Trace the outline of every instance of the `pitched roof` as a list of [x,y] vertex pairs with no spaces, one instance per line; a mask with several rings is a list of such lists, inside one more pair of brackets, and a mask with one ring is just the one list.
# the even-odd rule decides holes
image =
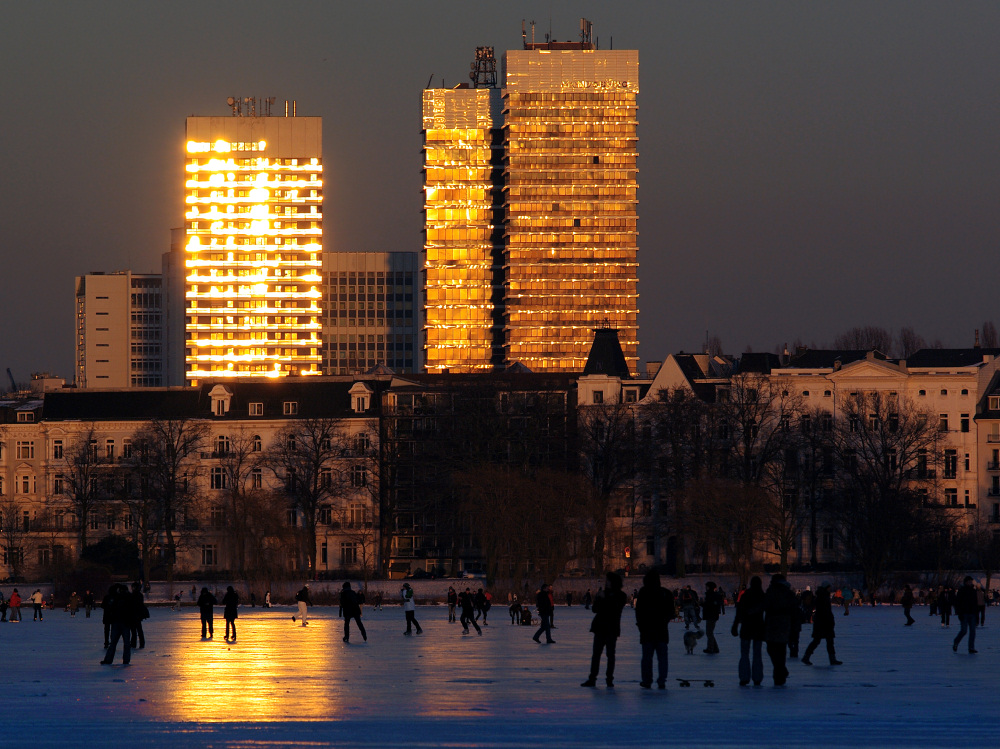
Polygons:
[[875,359],[888,360],[887,356],[878,350],[816,350],[806,349],[792,356],[785,368],[816,369],[833,369],[838,361],[841,366],[867,358],[869,351],[873,353]]
[[93,390],[85,389],[65,389],[44,393],[43,417],[47,421],[84,421],[141,420],[175,418],[192,418],[199,415],[199,390],[195,388],[152,388],[146,389]]
[[983,363],[985,355],[996,357],[1000,356],[1000,349],[994,348],[935,349],[930,347],[918,351],[907,357],[906,364],[908,368],[951,367],[965,367]]
[[610,328],[596,328],[594,332],[594,338],[583,373],[585,375],[603,375],[616,376],[622,379],[631,379],[631,375],[618,338],[618,329]]

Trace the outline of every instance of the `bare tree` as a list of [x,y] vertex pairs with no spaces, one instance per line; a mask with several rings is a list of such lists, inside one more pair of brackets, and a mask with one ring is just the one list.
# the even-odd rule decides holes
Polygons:
[[99,436],[94,424],[90,424],[86,429],[76,436],[70,444],[63,446],[62,456],[53,459],[61,479],[62,494],[68,501],[77,519],[79,545],[77,557],[82,555],[88,543],[88,532],[91,515],[106,497],[102,481],[108,476],[109,466],[99,453]]
[[222,523],[229,530],[230,556],[232,567],[242,579],[246,576],[250,546],[254,546],[252,538],[262,536],[261,500],[266,491],[263,485],[263,448],[261,437],[243,428],[233,434],[218,436],[213,452],[217,463],[212,469],[215,473],[215,482],[222,498]]
[[850,329],[834,338],[833,347],[837,349],[860,350],[877,350],[891,357],[894,349],[894,340],[891,331],[877,326],[858,326]]
[[14,580],[21,578],[24,567],[27,540],[29,539],[30,525],[25,514],[26,508],[12,498],[3,498],[0,502],[0,537],[3,543],[3,560],[10,572],[10,577]]
[[898,337],[899,345],[899,356],[904,359],[907,358],[917,351],[927,347],[926,340],[918,334],[910,327],[904,327],[900,329]]
[[856,393],[847,398],[837,425],[835,438],[839,468],[839,486],[831,505],[842,543],[862,572],[869,592],[873,595],[885,580],[890,565],[904,557],[908,544],[943,518],[929,495],[931,469],[926,466],[934,464],[938,443],[938,429],[933,417],[902,396],[877,391]]
[[833,484],[835,461],[834,418],[830,412],[820,407],[803,410],[799,417],[797,456],[797,472],[798,486],[804,506],[803,510],[807,517],[810,553],[809,562],[814,568],[818,563],[817,549],[819,544],[818,519],[823,508],[824,497]]
[[310,571],[314,576],[318,574],[317,557],[317,520],[321,507],[331,504],[333,498],[340,494],[345,470],[351,470],[349,461],[350,451],[343,425],[339,420],[328,418],[302,419],[280,431],[268,451],[267,460],[269,468],[283,485],[286,496],[303,520],[304,545]]
[[1000,347],[1000,337],[998,337],[997,329],[992,320],[988,320],[982,324],[981,337],[981,345],[986,348],[995,348]]
[[206,442],[209,427],[205,422],[181,418],[177,419],[155,419],[139,432],[136,440],[144,487],[149,504],[144,508],[148,515],[148,522],[165,537],[165,554],[168,582],[172,583],[179,538],[176,533],[178,519],[191,512],[198,497],[196,477],[198,472],[200,453]]

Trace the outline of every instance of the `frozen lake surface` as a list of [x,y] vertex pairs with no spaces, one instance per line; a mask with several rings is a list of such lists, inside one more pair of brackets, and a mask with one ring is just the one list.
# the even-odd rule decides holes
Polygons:
[[[553,646],[532,643],[534,628],[511,626],[504,608],[495,607],[482,637],[462,634],[460,624],[448,624],[446,607],[417,608],[424,635],[404,638],[401,608],[365,609],[368,643],[355,631],[347,645],[335,608],[313,608],[307,628],[291,622],[292,609],[240,609],[238,643],[226,644],[220,608],[216,617],[215,640],[201,641],[197,610],[186,606],[180,613],[157,607],[145,625],[147,649],[133,652],[131,667],[122,667],[120,646],[114,667],[101,666],[103,633],[99,610],[91,619],[50,610],[42,623],[32,623],[30,608],[21,624],[0,624],[5,689],[0,704],[0,746],[17,734],[29,746],[96,745],[157,747],[420,746],[740,746],[1000,746],[1000,686],[999,609],[987,610],[987,627],[977,632],[977,655],[968,655],[964,641],[956,655],[950,648],[958,623],[946,629],[922,607],[913,610],[918,624],[905,628],[899,607],[858,608],[837,617],[837,652],[844,665],[830,668],[822,645],[809,667],[791,659],[788,686],[773,688],[765,653],[765,682],[761,688],[740,688],[737,680],[738,641],[729,635],[732,611],[719,622],[721,655],[703,655],[704,638],[691,656],[684,653],[681,624],[671,624],[670,678],[666,692],[640,690],[638,639],[631,608],[624,611],[614,691],[603,688],[603,667],[596,690],[578,686],[588,673],[591,642],[589,613],[581,607],[557,607]],[[681,688],[675,677],[715,680],[716,688]],[[804,651],[811,624],[801,637]]]

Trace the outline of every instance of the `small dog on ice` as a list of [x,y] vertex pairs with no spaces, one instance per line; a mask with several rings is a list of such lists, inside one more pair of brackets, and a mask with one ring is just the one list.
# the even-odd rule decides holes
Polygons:
[[701,631],[686,631],[684,634],[683,641],[687,654],[693,654],[698,639],[700,639],[705,634]]

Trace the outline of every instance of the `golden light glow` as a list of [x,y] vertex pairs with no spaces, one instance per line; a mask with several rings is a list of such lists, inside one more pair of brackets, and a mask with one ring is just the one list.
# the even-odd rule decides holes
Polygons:
[[[304,153],[295,158],[282,157],[281,143],[270,158],[261,156],[268,142],[253,137],[207,141],[187,142],[186,185],[186,358],[187,379],[192,383],[216,377],[274,377],[289,374],[320,374],[320,310],[318,305],[322,246],[322,166],[320,158]],[[245,130],[250,135],[254,128],[248,117]]]

